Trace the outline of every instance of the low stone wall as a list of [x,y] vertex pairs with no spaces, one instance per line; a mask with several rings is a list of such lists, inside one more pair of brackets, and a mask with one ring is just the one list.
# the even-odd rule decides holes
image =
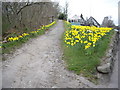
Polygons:
[[109,48],[106,53],[105,58],[104,56],[101,60],[101,62],[100,66],[97,67],[97,71],[100,73],[105,74],[111,73],[113,69],[115,60],[116,60],[116,56],[115,58],[118,48],[119,34],[120,33],[116,32],[115,33],[112,37],[109,47]]
[[114,65],[115,59],[116,61],[116,56],[119,46],[118,47],[119,37],[119,33],[117,31],[115,34],[115,38],[114,36],[113,41],[111,48],[112,48],[111,56],[110,61],[111,59],[111,67],[110,65],[111,69],[111,73],[112,72]]
[[97,77],[99,79],[98,82],[99,84],[104,85],[109,84],[112,73],[114,68],[114,64],[117,59],[116,57],[118,50],[119,47],[118,44],[120,37],[119,38],[120,34],[117,32],[116,31],[112,37],[111,41],[109,45],[109,48],[106,52],[105,58],[104,56],[101,60],[101,62],[100,66],[97,67],[97,72],[98,70]]

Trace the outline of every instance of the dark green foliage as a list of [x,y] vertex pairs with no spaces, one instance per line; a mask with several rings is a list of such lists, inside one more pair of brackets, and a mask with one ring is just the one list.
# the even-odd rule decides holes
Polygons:
[[61,13],[58,18],[59,19],[63,20],[67,20],[67,15],[63,13]]

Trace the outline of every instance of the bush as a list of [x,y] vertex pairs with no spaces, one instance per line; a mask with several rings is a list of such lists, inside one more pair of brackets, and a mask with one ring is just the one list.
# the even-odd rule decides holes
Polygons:
[[63,20],[67,20],[67,15],[63,13],[61,13],[58,18],[59,19]]

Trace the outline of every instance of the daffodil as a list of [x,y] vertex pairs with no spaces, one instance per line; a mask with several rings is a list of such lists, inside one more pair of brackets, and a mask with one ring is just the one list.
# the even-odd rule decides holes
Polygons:
[[[108,35],[106,34],[112,30],[112,28],[102,27],[99,28],[94,26],[83,26],[71,25],[71,30],[66,30],[65,33],[65,43],[70,45],[73,46],[78,43],[84,44],[85,45],[85,49],[92,47],[95,47],[96,46],[96,42],[101,38],[106,35]],[[64,22],[69,25],[70,25],[70,23],[66,21]],[[68,39],[69,41],[70,42],[67,41]]]

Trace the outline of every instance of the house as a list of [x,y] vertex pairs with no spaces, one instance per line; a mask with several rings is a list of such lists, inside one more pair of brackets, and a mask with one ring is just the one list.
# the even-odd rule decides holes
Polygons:
[[74,16],[68,19],[70,23],[71,22],[79,22],[80,17],[78,15],[74,15]]
[[80,16],[74,15],[73,17],[68,19],[68,21],[72,23],[72,25],[76,25],[89,26],[93,26],[91,25],[96,26],[100,26],[100,24],[96,21],[98,20],[94,20],[96,19],[91,16],[89,19],[85,20],[82,14]]

